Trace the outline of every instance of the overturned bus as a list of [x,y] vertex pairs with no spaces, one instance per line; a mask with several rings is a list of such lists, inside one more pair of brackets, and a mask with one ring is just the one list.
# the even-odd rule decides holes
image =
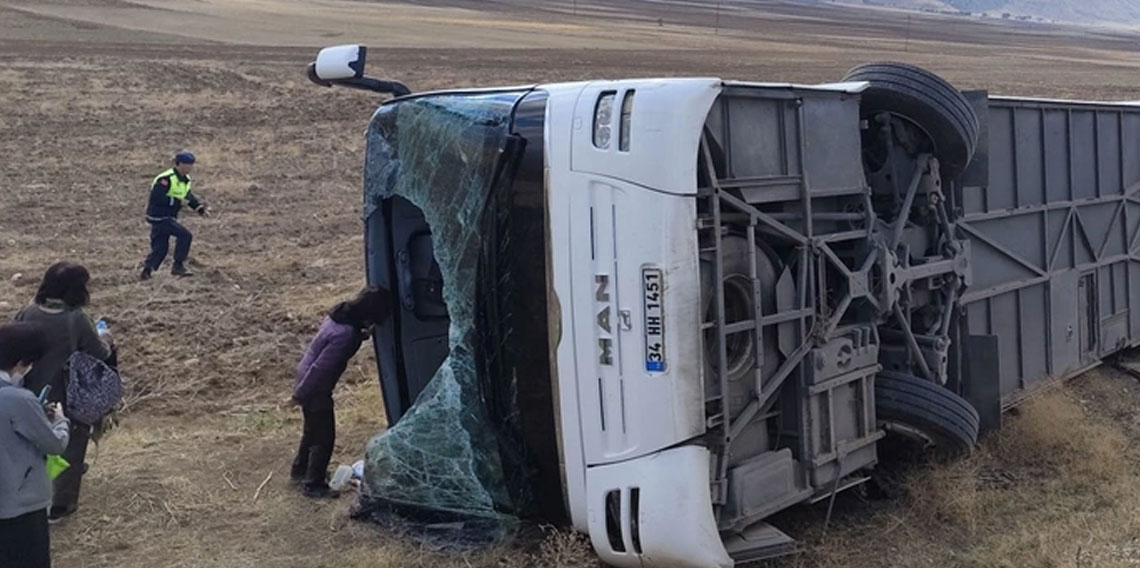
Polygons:
[[905,439],[951,455],[971,451],[980,431],[999,427],[1003,411],[1039,390],[1098,364],[1107,354],[1139,343],[1140,303],[1140,107],[1125,104],[1005,98],[958,90],[928,71],[899,63],[871,63],[854,68],[839,83],[822,85],[739,82],[708,78],[600,81],[412,94],[401,84],[363,76],[364,47],[342,46],[324,50],[309,70],[312,80],[396,94],[377,110],[370,123],[364,182],[368,282],[392,289],[401,304],[395,318],[377,330],[375,346],[390,429],[368,445],[366,498],[391,512],[427,520],[425,526],[497,527],[516,517],[561,522],[587,534],[601,559],[615,566],[725,566],[791,551],[795,543],[764,519],[793,505],[824,500],[868,480],[884,440]]

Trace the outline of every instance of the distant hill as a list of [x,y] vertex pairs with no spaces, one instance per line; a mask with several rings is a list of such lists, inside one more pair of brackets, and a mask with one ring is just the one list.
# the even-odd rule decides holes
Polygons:
[[820,0],[820,2],[889,7],[912,10],[952,13],[967,13],[996,18],[1024,20],[1043,20],[1061,22],[1111,24],[1134,26],[1140,25],[1140,0]]

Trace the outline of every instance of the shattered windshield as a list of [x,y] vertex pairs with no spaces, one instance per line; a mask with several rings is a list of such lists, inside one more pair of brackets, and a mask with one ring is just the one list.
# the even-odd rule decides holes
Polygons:
[[391,428],[375,437],[367,447],[362,511],[375,520],[388,523],[410,521],[427,534],[448,541],[495,541],[508,534],[529,500],[524,464],[505,451],[503,424],[509,422],[515,403],[515,377],[485,377],[478,329],[480,259],[486,255],[485,228],[489,199],[503,180],[509,180],[512,164],[518,154],[510,135],[512,109],[525,92],[483,94],[444,94],[413,98],[380,107],[369,128],[365,178],[365,219],[388,199],[403,198],[421,210],[431,232],[434,254],[443,282],[443,296],[450,321],[447,337],[450,352],[409,409]]

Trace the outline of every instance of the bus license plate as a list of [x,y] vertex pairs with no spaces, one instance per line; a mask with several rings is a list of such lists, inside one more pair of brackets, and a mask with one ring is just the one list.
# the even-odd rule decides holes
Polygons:
[[642,271],[643,279],[644,305],[644,331],[646,355],[646,372],[664,372],[666,368],[665,341],[665,328],[663,310],[663,299],[664,287],[662,270],[653,268],[647,268]]

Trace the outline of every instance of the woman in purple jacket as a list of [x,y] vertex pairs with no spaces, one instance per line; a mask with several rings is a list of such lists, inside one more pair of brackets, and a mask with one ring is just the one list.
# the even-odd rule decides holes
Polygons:
[[327,470],[335,442],[335,419],[332,393],[339,379],[374,324],[383,322],[389,315],[391,308],[391,298],[388,290],[381,288],[365,288],[353,300],[336,305],[324,320],[299,365],[291,402],[302,407],[304,422],[300,446],[291,468],[291,480],[310,498],[336,498],[339,494],[327,485]]

